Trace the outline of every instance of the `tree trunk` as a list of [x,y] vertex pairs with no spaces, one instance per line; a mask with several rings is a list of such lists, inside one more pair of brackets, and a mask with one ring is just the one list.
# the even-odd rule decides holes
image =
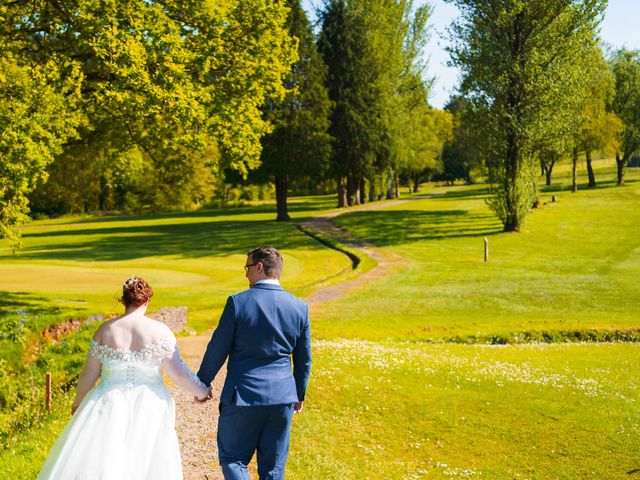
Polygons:
[[515,196],[519,193],[513,190],[520,187],[512,186],[507,189],[506,193],[507,199],[505,203],[506,209],[506,214],[503,223],[505,232],[519,232],[520,230],[523,219],[519,214],[517,208],[516,200]]
[[365,181],[364,177],[360,177],[359,182],[359,203],[361,204],[365,204],[366,202],[365,187]]
[[519,232],[520,230],[523,219],[519,214],[517,208],[517,196],[519,192],[517,191],[520,187],[514,183],[505,188],[506,203],[505,201],[506,213],[503,223],[505,232]]
[[310,176],[308,182],[308,191],[310,195],[317,195],[318,193],[317,185],[312,176]]
[[[504,208],[505,212],[503,222],[505,232],[519,232],[524,219],[524,214],[519,211],[522,193],[522,186],[518,180],[519,166],[519,157],[521,153],[518,142],[517,136],[513,131],[507,133],[507,151],[504,178],[501,180],[504,191]],[[512,103],[517,104],[514,100]]]
[[344,177],[340,176],[337,180],[338,207],[339,208],[345,208],[347,205],[347,194],[344,183]]
[[352,175],[347,176],[347,199],[350,207],[354,205],[360,205],[360,180]]
[[400,194],[399,189],[399,176],[396,172],[395,177],[395,198],[399,198]]
[[577,171],[578,153],[577,148],[574,148],[572,154],[572,193],[576,193],[578,189],[577,184]]
[[420,175],[418,174],[416,174],[414,178],[413,194],[419,192],[420,188]]
[[541,175],[546,175],[546,166],[543,160],[541,159],[540,158]]
[[360,199],[359,178],[353,176],[352,174],[347,177],[347,202],[349,206],[358,205],[360,204]]
[[626,160],[624,157],[621,159],[618,152],[616,152],[617,175],[617,186],[624,186],[624,180],[625,166]]
[[276,196],[277,206],[277,216],[276,221],[290,221],[291,219],[288,214],[287,199],[287,195],[288,179],[286,175],[275,179]]
[[370,178],[368,182],[369,182],[369,202],[373,202],[376,201],[376,197],[375,182],[374,178]]
[[545,172],[546,182],[546,186],[550,187],[551,185],[552,165],[545,165]]
[[[98,209],[103,211],[106,210],[107,199],[108,195],[108,185],[105,176],[101,174],[100,181],[100,192],[98,202]],[[117,208],[123,209],[124,205],[121,208],[120,203],[118,197],[116,200]]]
[[592,165],[591,151],[587,151],[586,154],[586,161],[588,176],[588,188],[595,188],[596,184],[595,177]]
[[386,199],[391,199],[393,198],[394,188],[394,178],[395,178],[392,170],[389,170],[387,175],[386,184],[387,189],[386,190]]

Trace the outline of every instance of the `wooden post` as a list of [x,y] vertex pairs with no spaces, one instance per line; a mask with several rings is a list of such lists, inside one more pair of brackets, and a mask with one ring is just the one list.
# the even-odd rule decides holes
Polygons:
[[485,236],[484,239],[484,262],[488,262],[489,249],[488,244],[488,240]]
[[46,391],[46,407],[47,411],[51,411],[51,373],[47,371],[46,376],[46,383],[45,387]]

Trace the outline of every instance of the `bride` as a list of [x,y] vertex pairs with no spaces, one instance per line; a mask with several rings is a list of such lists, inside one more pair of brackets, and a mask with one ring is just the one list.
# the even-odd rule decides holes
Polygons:
[[[96,332],[91,342],[86,362],[78,380],[77,394],[72,409],[72,417],[50,452],[37,480],[128,480],[173,480],[182,479],[181,461],[175,427],[175,406],[172,396],[163,383],[162,369],[178,385],[202,400],[210,396],[210,391],[186,366],[179,353],[175,337],[166,325],[145,316],[147,305],[153,294],[151,287],[141,278],[132,276],[123,286],[122,302],[126,309],[125,314],[102,324]],[[99,377],[101,381],[94,387]]]

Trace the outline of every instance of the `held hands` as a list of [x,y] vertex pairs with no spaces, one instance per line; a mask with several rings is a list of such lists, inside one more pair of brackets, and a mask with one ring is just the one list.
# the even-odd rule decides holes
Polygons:
[[209,388],[207,393],[204,397],[200,397],[194,396],[193,399],[194,403],[205,403],[213,398],[213,394],[211,388]]

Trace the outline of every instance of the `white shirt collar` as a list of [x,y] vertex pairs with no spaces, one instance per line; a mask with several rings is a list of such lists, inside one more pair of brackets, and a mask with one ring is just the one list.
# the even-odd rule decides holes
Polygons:
[[280,283],[278,279],[271,279],[267,278],[269,279],[264,279],[258,280],[255,284],[255,285],[259,284],[263,284],[280,285]]

